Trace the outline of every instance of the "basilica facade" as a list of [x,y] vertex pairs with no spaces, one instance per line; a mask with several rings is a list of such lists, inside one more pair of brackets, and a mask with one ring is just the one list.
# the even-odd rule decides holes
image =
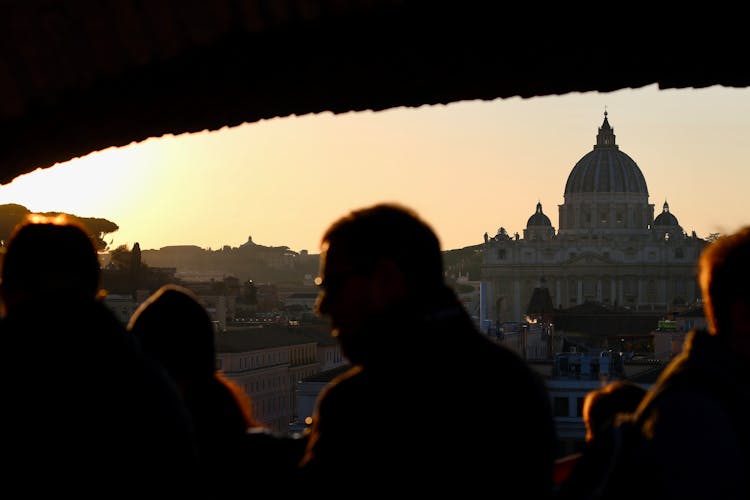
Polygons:
[[517,233],[510,236],[502,226],[494,237],[485,233],[481,282],[480,317],[483,327],[525,320],[534,289],[547,288],[554,310],[561,311],[590,304],[624,312],[667,313],[695,304],[700,298],[696,269],[697,260],[706,241],[694,233],[687,235],[665,201],[659,214],[654,218],[654,205],[650,203],[646,180],[637,163],[627,154],[619,149],[605,110],[603,124],[599,127],[595,146],[575,164],[565,184],[563,204],[558,206],[559,230],[553,227],[540,202],[528,220],[522,236]]

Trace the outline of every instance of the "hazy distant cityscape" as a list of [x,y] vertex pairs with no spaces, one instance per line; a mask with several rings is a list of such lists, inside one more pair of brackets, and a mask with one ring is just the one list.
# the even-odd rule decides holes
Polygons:
[[[700,326],[703,319],[695,277],[695,261],[707,240],[685,232],[666,200],[656,217],[643,173],[631,157],[619,150],[606,114],[594,147],[574,165],[565,184],[565,203],[559,206],[559,228],[555,229],[539,200],[521,233],[509,234],[503,226],[477,244],[443,252],[446,279],[482,332],[519,353],[548,378],[560,435],[573,450],[582,437],[580,403],[585,393],[606,378],[632,378],[648,385],[663,364],[680,350],[686,330]],[[147,297],[165,283],[181,283],[196,292],[214,319],[217,335],[217,366],[252,397],[257,418],[279,432],[304,429],[319,391],[346,363],[325,321],[313,313],[318,290],[313,283],[319,269],[319,255],[293,251],[288,247],[257,244],[250,235],[245,243],[213,250],[193,245],[166,246],[159,249],[141,249],[139,244],[109,248],[106,237],[119,227],[106,219],[84,218],[100,250],[105,301],[124,323]],[[6,241],[14,225],[29,210],[19,204],[0,205],[0,241]]]

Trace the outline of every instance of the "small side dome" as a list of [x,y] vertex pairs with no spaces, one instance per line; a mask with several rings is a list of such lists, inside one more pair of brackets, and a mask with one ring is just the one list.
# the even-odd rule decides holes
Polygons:
[[669,226],[679,226],[678,220],[669,210],[669,204],[665,201],[663,208],[663,212],[657,216],[654,220],[654,226],[662,226],[660,227]]
[[527,223],[527,227],[538,226],[544,226],[551,227],[552,225],[550,219],[544,214],[542,210],[542,206],[540,202],[538,202],[536,208],[536,212],[528,219]]

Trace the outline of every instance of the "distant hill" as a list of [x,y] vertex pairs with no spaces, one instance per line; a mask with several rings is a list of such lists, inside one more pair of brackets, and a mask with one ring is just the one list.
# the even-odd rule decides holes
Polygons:
[[[307,278],[316,276],[319,272],[319,254],[298,253],[291,250],[286,246],[273,247],[256,244],[246,244],[239,247],[226,246],[219,250],[204,249],[195,245],[166,246],[156,250],[141,250],[142,262],[153,268],[175,268],[179,272],[190,272],[198,274],[220,274],[234,276],[242,281],[251,280],[256,282],[283,283],[300,283]],[[468,280],[479,280],[482,257],[482,244],[444,251],[444,263],[449,281],[454,281],[460,276],[468,276]],[[74,214],[65,213],[82,221],[89,230],[100,251],[109,250],[104,237],[118,230],[118,225],[106,219],[100,218],[80,217]],[[13,228],[23,217],[31,212],[27,207],[17,204],[0,204],[0,242],[7,241]],[[45,212],[44,215],[56,215],[65,212]]]
[[443,251],[443,257],[446,273],[449,278],[455,279],[459,276],[468,276],[468,280],[475,281],[480,280],[481,265],[483,258],[483,244],[468,246],[463,248]]
[[[191,245],[166,246],[158,250],[141,250],[141,257],[144,263],[151,267],[177,268],[178,273],[215,274],[233,275],[242,281],[251,280],[256,282],[283,283],[302,283],[305,279],[319,275],[319,254],[302,254],[292,251],[287,246],[271,247],[260,245],[237,247],[225,247],[220,250],[209,250]],[[482,245],[475,245],[459,249],[444,251],[444,263],[449,283],[455,280],[460,276],[468,276],[468,280],[479,280],[482,257]]]
[[141,250],[141,260],[150,267],[176,268],[178,272],[202,275],[216,274],[236,277],[242,282],[249,280],[259,283],[279,283],[302,284],[304,280],[318,275],[319,255],[313,254],[302,254],[292,251],[287,247],[269,247],[261,245],[238,247],[227,246],[219,250],[209,250],[190,245],[162,247],[158,250]]

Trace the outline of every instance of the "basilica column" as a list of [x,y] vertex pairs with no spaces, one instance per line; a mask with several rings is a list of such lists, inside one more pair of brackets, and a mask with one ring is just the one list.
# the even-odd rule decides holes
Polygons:
[[583,281],[580,277],[578,280],[577,287],[577,304],[582,304],[583,302]]
[[647,283],[643,276],[638,276],[637,287],[637,291],[636,310],[638,310],[641,305],[647,303]]

